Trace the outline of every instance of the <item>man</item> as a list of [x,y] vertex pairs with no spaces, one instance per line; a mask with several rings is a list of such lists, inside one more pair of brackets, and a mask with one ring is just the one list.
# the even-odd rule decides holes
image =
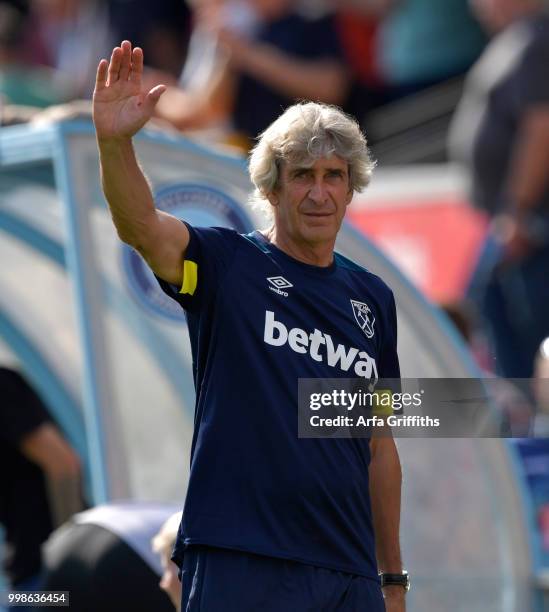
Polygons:
[[[549,284],[546,279],[549,262],[549,81],[546,74],[549,61],[549,16],[545,0],[471,0],[472,6],[482,24],[495,35],[470,73],[450,131],[450,154],[470,169],[473,203],[493,217],[491,239],[481,260],[470,293],[480,307],[494,347],[494,368],[500,375],[510,378],[530,378],[533,374],[534,360],[540,343],[549,333]],[[497,265],[490,271],[494,248],[500,253]]]
[[33,590],[41,588],[41,574],[43,569],[42,546],[54,528],[82,507],[80,491],[80,460],[76,453],[53,422],[43,402],[23,376],[13,369],[0,367],[0,498],[0,525],[4,528],[7,551],[4,568],[12,588],[18,590]]
[[[159,279],[163,289],[185,308],[190,332],[197,396],[189,487],[173,558],[182,570],[182,609],[227,612],[309,610],[404,612],[405,577],[402,573],[398,534],[399,529],[401,469],[393,439],[298,439],[296,397],[298,379],[354,376],[399,378],[396,348],[396,312],[392,293],[381,280],[333,251],[336,237],[354,190],[367,185],[372,168],[365,141],[355,123],[335,108],[310,103],[292,107],[266,130],[251,156],[250,171],[257,199],[273,213],[273,226],[264,234],[257,232],[244,236],[223,228],[195,228],[155,209],[151,191],[137,162],[130,139],[151,116],[165,86],[141,92],[142,51],[126,41],[99,65],[93,107],[100,156],[103,187],[119,237],[139,251]],[[357,324],[351,300],[367,300],[371,316],[368,334]],[[382,598],[377,568],[388,575]]]

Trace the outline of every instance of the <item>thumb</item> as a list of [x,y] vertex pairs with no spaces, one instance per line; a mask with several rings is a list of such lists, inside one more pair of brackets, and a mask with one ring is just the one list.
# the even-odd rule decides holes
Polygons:
[[162,94],[166,91],[167,87],[162,84],[156,86],[150,90],[146,97],[145,102],[146,106],[152,111],[153,110]]

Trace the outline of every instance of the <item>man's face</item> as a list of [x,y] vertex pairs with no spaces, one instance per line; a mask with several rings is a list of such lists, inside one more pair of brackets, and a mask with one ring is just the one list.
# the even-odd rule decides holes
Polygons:
[[283,162],[281,164],[278,186],[269,198],[274,207],[275,222],[277,235],[295,242],[313,245],[325,243],[334,243],[346,211],[347,206],[350,202],[353,194],[350,185],[348,163],[337,156],[317,159],[311,168]]

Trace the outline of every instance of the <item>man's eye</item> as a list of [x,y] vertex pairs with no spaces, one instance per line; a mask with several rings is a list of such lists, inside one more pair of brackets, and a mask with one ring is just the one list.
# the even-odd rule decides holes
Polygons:
[[341,171],[332,171],[328,173],[328,177],[333,178],[342,178],[342,176],[343,176]]

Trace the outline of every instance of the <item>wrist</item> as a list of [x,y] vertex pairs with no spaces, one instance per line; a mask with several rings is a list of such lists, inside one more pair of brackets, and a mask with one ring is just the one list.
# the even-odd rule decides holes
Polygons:
[[383,595],[385,599],[404,599],[407,592],[406,589],[399,585],[387,585],[382,588]]
[[115,136],[103,137],[97,136],[97,140],[98,146],[101,151],[109,152],[113,151],[117,151],[128,147],[132,147],[132,137],[128,136],[113,137]]
[[380,582],[384,593],[388,593],[392,597],[394,593],[401,593],[403,596],[410,588],[410,581],[408,573],[406,570],[401,570],[398,573],[380,572]]

